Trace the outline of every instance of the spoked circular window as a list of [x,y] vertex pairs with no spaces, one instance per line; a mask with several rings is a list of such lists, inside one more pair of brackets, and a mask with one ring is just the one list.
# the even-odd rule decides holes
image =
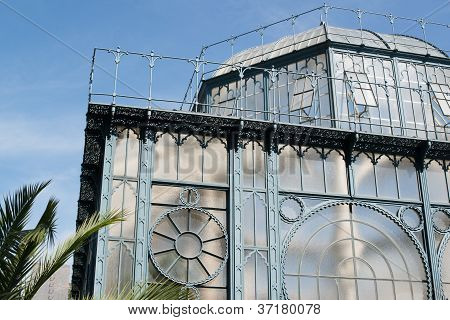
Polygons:
[[286,298],[294,299],[428,299],[430,290],[428,269],[423,249],[412,232],[390,213],[376,206],[350,201],[331,201],[311,211],[305,218],[293,225],[286,238],[282,255],[283,267],[283,290]]
[[207,211],[197,206],[199,201],[199,194],[195,188],[185,188],[180,194],[180,200],[183,205],[167,211],[158,218],[150,231],[150,256],[153,263],[160,273],[173,281],[190,286],[206,283],[215,278],[223,269],[226,263],[228,255],[228,240],[225,228],[216,217]]

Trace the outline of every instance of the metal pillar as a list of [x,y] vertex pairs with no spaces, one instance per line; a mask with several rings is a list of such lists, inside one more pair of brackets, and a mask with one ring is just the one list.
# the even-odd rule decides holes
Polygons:
[[432,296],[433,299],[440,300],[444,299],[443,292],[441,288],[442,284],[441,280],[441,276],[439,268],[439,258],[435,240],[434,235],[434,230],[432,216],[432,212],[429,198],[429,194],[427,180],[426,169],[421,169],[423,170],[418,170],[420,190],[422,198],[423,203],[424,225],[425,250],[427,254],[429,267],[431,274]]
[[268,218],[268,222],[269,256],[269,272],[270,278],[269,289],[269,298],[278,300],[282,299],[281,282],[281,253],[280,255],[281,247],[280,238],[279,221],[278,190],[278,153],[271,151],[267,156],[267,173],[266,177],[267,181]]
[[[105,138],[105,144],[102,177],[101,186],[100,213],[110,210],[112,189],[112,177],[113,163],[116,141],[116,136],[111,134]],[[104,284],[106,272],[107,244],[108,230],[106,226],[98,232],[98,237],[95,272],[94,289],[94,298],[100,298],[104,291]]]
[[137,202],[138,203],[136,217],[136,236],[134,276],[134,284],[139,286],[146,283],[148,266],[148,239],[149,219],[149,215],[151,207],[151,186],[153,162],[153,153],[154,143],[151,139],[147,138],[148,132],[144,131],[141,135],[143,138],[140,143],[139,181],[138,190],[139,190]]
[[230,276],[231,291],[230,298],[234,300],[239,300],[243,299],[244,293],[244,282],[243,284],[244,277],[243,273],[244,269],[243,227],[242,226],[243,217],[242,206],[243,199],[242,186],[242,150],[239,145],[235,150],[230,150],[230,188],[231,192],[230,199],[230,225],[229,229],[231,234],[230,239],[230,268],[231,278]]

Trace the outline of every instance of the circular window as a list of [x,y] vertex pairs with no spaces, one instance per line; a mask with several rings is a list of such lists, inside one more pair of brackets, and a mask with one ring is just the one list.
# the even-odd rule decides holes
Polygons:
[[199,202],[198,192],[191,188],[185,188],[180,195],[180,201],[187,206],[172,209],[166,212],[159,217],[150,231],[150,257],[153,263],[160,273],[173,281],[190,286],[205,283],[215,278],[224,268],[228,255],[228,241],[225,228],[218,219],[207,211],[194,206]]

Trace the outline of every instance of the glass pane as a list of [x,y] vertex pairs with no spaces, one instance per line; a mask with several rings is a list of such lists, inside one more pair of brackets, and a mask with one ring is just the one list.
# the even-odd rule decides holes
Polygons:
[[347,194],[347,175],[345,162],[342,156],[336,151],[332,151],[328,156],[325,161],[325,169],[327,188],[327,193]]
[[266,207],[264,201],[264,194],[260,194],[245,192],[244,195],[244,199],[245,199],[243,212],[244,212],[243,222],[244,232],[244,245],[255,246],[260,246],[267,247],[267,218]]
[[128,137],[127,156],[127,163],[126,176],[131,177],[137,177],[138,175],[139,161],[139,144],[138,135],[132,130],[128,130],[129,138]]
[[356,193],[357,195],[376,196],[375,179],[374,167],[370,158],[366,154],[362,153],[357,156],[356,160],[353,164],[354,174],[354,178]]
[[133,243],[124,242],[122,246],[121,255],[121,260],[120,281],[121,285],[120,286],[120,292],[126,291],[131,289],[133,277],[134,250]]
[[208,142],[208,146],[204,150],[203,179],[204,182],[221,183],[227,183],[228,154],[226,149],[223,143],[218,139],[213,139]]
[[417,172],[412,162],[405,158],[400,162],[400,163],[397,169],[398,178],[399,182],[400,196],[401,199],[408,199],[419,200],[419,192],[418,185]]
[[[202,181],[202,166],[203,150],[196,138],[190,135],[179,148],[178,171],[178,179],[184,181]],[[181,135],[182,139],[184,139],[186,135]]]
[[128,182],[124,184],[124,201],[123,208],[124,212],[127,216],[125,221],[122,222],[122,237],[130,239],[134,239],[135,235],[135,216],[137,196],[137,182]]
[[105,295],[117,293],[118,284],[119,278],[118,279],[119,271],[119,266],[120,244],[118,241],[108,241],[108,245],[106,263],[106,276]]
[[116,140],[116,144],[114,158],[114,167],[113,174],[119,176],[124,176],[125,174],[125,166],[126,154],[127,138],[127,134],[128,130],[123,130],[119,131]]
[[375,166],[377,182],[378,192],[379,197],[393,198],[398,198],[397,185],[396,174],[394,165],[391,159],[390,159],[385,156],[381,156],[378,161],[377,165]]
[[427,175],[428,189],[431,202],[446,203],[449,201],[448,194],[445,172],[443,169],[441,164],[435,161],[431,161],[428,166],[427,171]]
[[177,180],[177,167],[178,147],[176,144],[174,139],[168,134],[163,134],[158,140],[155,146],[154,163],[154,170],[153,177],[156,179],[166,179]]
[[403,231],[399,223],[370,208],[357,204],[352,205],[340,203],[331,207],[324,206],[313,211],[313,216],[302,223],[292,236],[287,244],[286,267],[286,274],[290,277],[287,284],[289,298],[350,299],[426,299],[426,290],[422,290],[427,278],[421,254],[419,250],[408,234]]
[[324,180],[323,161],[319,153],[315,149],[311,148],[304,153],[304,155],[301,160],[302,177],[303,187],[304,191],[324,192]]
[[258,143],[251,141],[246,146],[242,151],[242,163],[243,183],[245,187],[265,188],[265,154],[262,149],[262,148]]
[[286,146],[282,151],[279,156],[279,173],[280,189],[288,190],[301,191],[301,179],[300,162],[300,158],[295,150],[291,146]]

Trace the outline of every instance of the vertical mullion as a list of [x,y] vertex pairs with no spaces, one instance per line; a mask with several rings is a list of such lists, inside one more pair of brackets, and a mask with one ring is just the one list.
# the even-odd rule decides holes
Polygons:
[[[105,212],[109,210],[111,205],[112,187],[112,178],[113,162],[117,137],[113,135],[105,137],[105,143],[103,165],[103,171],[101,183],[101,187],[100,212]],[[94,298],[100,298],[104,292],[106,269],[106,264],[108,245],[107,241],[108,239],[108,231],[106,226],[98,231],[96,262],[95,269]]]
[[280,232],[278,214],[278,182],[278,154],[271,150],[267,155],[267,171],[266,176],[268,207],[268,249],[269,258],[268,256],[269,264],[269,299],[281,299],[281,257]]
[[230,229],[233,233],[232,238],[231,236],[232,242],[230,248],[230,268],[232,276],[229,283],[232,283],[231,294],[231,299],[240,300],[244,298],[244,278],[244,258],[245,254],[243,246],[243,230],[242,219],[243,212],[242,177],[242,150],[239,145],[236,150],[231,150],[230,162],[231,166],[230,174],[231,182],[230,180],[231,200],[230,212],[231,220]]
[[422,198],[423,206],[424,224],[425,246],[428,259],[428,263],[430,271],[432,292],[432,298],[439,300],[444,299],[442,292],[441,285],[442,287],[441,279],[441,275],[439,269],[439,258],[437,252],[436,243],[434,237],[433,217],[431,207],[429,196],[429,190],[428,190],[426,170],[424,169],[418,171],[420,183],[420,189]]
[[332,128],[337,126],[336,116],[338,113],[337,109],[336,111],[337,105],[336,89],[335,78],[336,74],[335,70],[334,61],[334,55],[333,50],[330,48],[326,50],[326,55],[328,66],[326,75],[328,79],[327,80],[328,84],[329,98],[330,118],[332,119],[330,125]]
[[134,283],[136,285],[142,285],[146,282],[148,266],[147,246],[148,242],[148,236],[149,218],[151,210],[151,183],[152,179],[153,157],[154,143],[148,136],[147,132],[143,132],[144,139],[140,141],[139,170],[138,205],[136,216],[136,241],[135,250]]
[[393,70],[394,82],[394,86],[396,93],[396,97],[398,110],[399,114],[400,130],[400,135],[405,135],[406,122],[406,118],[404,110],[404,106],[402,98],[400,83],[400,76],[398,73],[398,62],[397,58],[393,58],[392,66]]

